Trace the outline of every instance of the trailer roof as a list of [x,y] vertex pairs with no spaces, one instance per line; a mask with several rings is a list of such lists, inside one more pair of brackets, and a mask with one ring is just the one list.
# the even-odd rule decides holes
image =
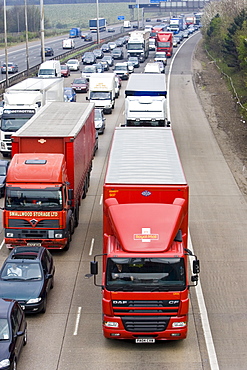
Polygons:
[[61,81],[61,78],[44,79],[42,78],[28,78],[24,80],[8,88],[7,88],[5,92],[18,91],[27,90],[36,91],[45,90],[49,87],[50,88],[51,86],[56,84]]
[[130,94],[131,95],[133,95],[133,92],[140,91],[161,92],[166,92],[167,90],[165,76],[161,76],[160,74],[154,74],[144,73],[140,74],[134,73],[136,74],[131,74],[130,78],[129,78],[125,92],[126,97]]
[[170,128],[117,127],[115,131],[112,144],[105,181],[106,184],[187,184],[183,171],[173,134]]
[[15,133],[14,137],[36,137],[40,136],[45,137],[76,137],[81,128],[85,123],[87,118],[91,112],[94,107],[94,103],[74,103],[56,102],[48,103],[42,108],[19,130]]

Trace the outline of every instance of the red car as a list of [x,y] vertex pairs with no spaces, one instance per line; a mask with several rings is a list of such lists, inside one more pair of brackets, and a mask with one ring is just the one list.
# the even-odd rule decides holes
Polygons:
[[89,88],[89,83],[86,78],[75,78],[71,85],[72,88],[77,92],[87,92]]
[[69,77],[70,75],[70,70],[68,66],[67,65],[63,65],[62,63],[61,68],[61,73],[62,77]]

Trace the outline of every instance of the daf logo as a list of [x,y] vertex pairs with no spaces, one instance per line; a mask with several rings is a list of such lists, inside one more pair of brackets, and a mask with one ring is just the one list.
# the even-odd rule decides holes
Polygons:
[[146,197],[150,196],[151,194],[152,193],[147,190],[146,190],[141,193],[141,194]]
[[33,219],[29,221],[31,222],[30,223],[34,226],[36,223],[37,225],[38,220]]
[[179,301],[177,300],[173,301],[169,301],[168,303],[172,305],[179,304]]
[[125,301],[119,300],[113,300],[113,304],[118,305],[123,304],[127,304],[128,301],[123,300]]

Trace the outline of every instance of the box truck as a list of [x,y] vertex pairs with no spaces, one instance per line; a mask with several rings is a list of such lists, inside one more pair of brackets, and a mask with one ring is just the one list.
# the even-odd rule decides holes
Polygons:
[[150,31],[148,30],[141,30],[139,31],[134,31],[129,34],[130,35],[129,39],[127,43],[127,49],[128,57],[132,56],[136,56],[139,58],[140,62],[144,62],[147,57],[148,57],[149,53],[149,43]]
[[125,125],[135,127],[148,127],[146,126],[155,127],[170,127],[170,123],[167,119],[167,99],[163,96],[129,96],[125,98]]
[[59,78],[50,79],[28,78],[6,89],[3,97],[5,102],[3,112],[1,119],[0,142],[0,150],[3,156],[6,157],[10,156],[11,152],[11,135],[19,129],[42,107],[48,102],[54,101],[58,101],[62,102],[64,100],[63,91],[63,79]]
[[97,29],[99,29],[99,32],[102,32],[106,30],[107,23],[105,18],[94,18],[89,20],[89,28],[91,32],[97,32]]
[[5,243],[9,249],[17,245],[24,246],[43,246],[50,249],[61,249],[68,250],[73,232],[79,221],[79,210],[81,199],[85,198],[89,186],[95,143],[94,104],[90,103],[75,103],[53,102],[48,103],[13,136],[12,152],[13,156],[6,179],[6,193],[3,220],[5,231]]
[[105,73],[101,74],[97,73],[92,73],[89,80],[89,92],[87,100],[94,103],[96,108],[100,108],[103,109],[104,113],[111,113],[114,108],[115,104],[115,92],[116,94],[115,86],[116,82],[115,81],[115,73]]
[[[197,284],[199,269],[199,261],[187,247],[188,235],[188,215],[189,187],[185,178],[171,129],[167,128],[126,128],[117,127],[114,134],[103,189],[103,248],[101,256],[97,255],[91,263],[91,272],[94,276],[94,283],[102,287],[102,317],[103,333],[106,338],[133,340],[137,343],[152,343],[158,340],[180,340],[186,338],[188,329],[189,307],[189,288]],[[101,284],[97,284],[98,258],[103,259]],[[193,259],[193,275],[190,276],[189,257]]]

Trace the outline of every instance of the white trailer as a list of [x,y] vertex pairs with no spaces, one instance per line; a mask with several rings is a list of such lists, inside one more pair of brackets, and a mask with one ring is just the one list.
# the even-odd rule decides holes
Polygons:
[[148,30],[137,30],[139,31],[134,31],[130,33],[130,37],[127,44],[127,48],[128,56],[136,56],[139,58],[140,62],[144,62],[144,60],[148,57],[149,53],[149,43],[150,31]]
[[170,127],[170,123],[167,119],[167,105],[166,100],[164,96],[128,96],[125,100],[125,126],[140,127]]
[[24,125],[36,112],[48,102],[57,101],[61,102],[64,100],[63,87],[63,78],[44,79],[36,78],[29,78],[6,89],[3,98],[5,104],[4,105],[3,113],[1,119],[0,142],[0,151],[5,158],[11,154],[11,135]]

